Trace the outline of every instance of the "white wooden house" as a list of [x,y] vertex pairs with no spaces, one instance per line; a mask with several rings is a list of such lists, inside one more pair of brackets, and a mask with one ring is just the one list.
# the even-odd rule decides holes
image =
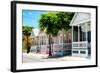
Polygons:
[[70,26],[72,26],[72,56],[78,56],[87,57],[91,55],[91,17],[90,13],[82,13],[78,12],[76,13],[75,13],[73,18],[72,19],[71,24],[70,22]]

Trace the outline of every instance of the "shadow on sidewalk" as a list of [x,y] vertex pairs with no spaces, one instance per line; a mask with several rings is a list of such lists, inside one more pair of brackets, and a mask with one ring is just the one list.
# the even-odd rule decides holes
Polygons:
[[72,56],[70,55],[65,55],[61,56],[57,55],[52,55],[54,56],[48,56],[48,58],[46,58],[46,59],[50,58],[48,59],[52,58],[50,59],[59,58],[60,58],[68,56]]

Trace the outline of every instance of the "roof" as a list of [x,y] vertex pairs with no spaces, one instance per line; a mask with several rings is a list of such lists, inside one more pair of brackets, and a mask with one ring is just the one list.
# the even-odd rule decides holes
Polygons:
[[76,13],[75,13],[73,17],[71,23],[70,21],[70,26],[75,26],[82,23],[87,22],[91,20],[91,16],[90,13],[86,13],[78,12]]

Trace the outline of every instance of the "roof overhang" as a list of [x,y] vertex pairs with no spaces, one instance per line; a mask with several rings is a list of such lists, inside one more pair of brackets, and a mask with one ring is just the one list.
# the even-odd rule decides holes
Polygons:
[[70,23],[70,26],[77,26],[83,23],[91,21],[90,14],[88,13],[82,13],[76,12],[78,13],[75,13]]

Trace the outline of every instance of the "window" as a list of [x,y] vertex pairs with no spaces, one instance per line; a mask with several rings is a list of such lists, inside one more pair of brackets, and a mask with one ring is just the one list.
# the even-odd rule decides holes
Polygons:
[[91,42],[91,30],[90,26],[91,28],[90,22],[86,22],[86,23],[79,24],[79,26],[73,26],[73,40],[74,42],[83,41],[87,41],[88,39],[88,42]]
[[86,54],[86,51],[80,51],[80,54]]
[[78,51],[73,51],[73,53],[78,53]]
[[73,41],[76,42],[78,41],[78,26],[74,26],[73,29]]

